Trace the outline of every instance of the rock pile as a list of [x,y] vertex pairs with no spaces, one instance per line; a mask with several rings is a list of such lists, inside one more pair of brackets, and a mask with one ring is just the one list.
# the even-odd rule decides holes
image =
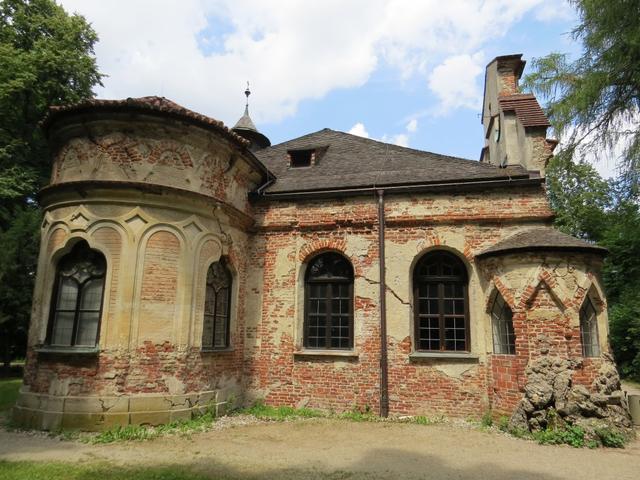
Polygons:
[[561,426],[565,424],[582,426],[588,433],[600,428],[613,428],[630,431],[632,426],[625,394],[621,390],[620,378],[611,355],[603,354],[603,362],[591,390],[582,385],[572,385],[572,377],[575,370],[580,367],[581,361],[557,357],[542,357],[529,363],[526,370],[527,380],[523,398],[511,417],[509,425],[512,429],[539,431],[549,427]]

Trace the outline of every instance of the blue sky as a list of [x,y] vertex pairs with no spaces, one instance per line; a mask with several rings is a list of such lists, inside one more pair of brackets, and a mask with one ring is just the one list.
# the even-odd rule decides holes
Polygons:
[[[480,108],[456,108],[443,112],[437,112],[438,97],[427,88],[423,77],[417,74],[403,81],[391,67],[383,66],[372,75],[366,84],[356,88],[336,89],[319,99],[305,100],[301,102],[295,115],[277,122],[263,123],[259,127],[275,143],[326,127],[347,132],[357,123],[362,123],[372,138],[380,139],[403,133],[409,134],[409,147],[465,158],[477,159],[483,146],[482,127],[480,121]],[[552,51],[575,52],[579,46],[574,44],[569,33],[574,23],[568,19],[551,22],[541,22],[531,18],[526,18],[514,24],[503,37],[487,44],[483,49],[487,62],[498,55],[522,52],[526,60],[545,55]],[[417,118],[418,127],[415,132],[406,132],[406,124],[413,118]],[[483,75],[478,77],[478,87],[481,92]]]
[[527,61],[554,51],[575,53],[578,49],[568,34],[577,21],[572,10],[563,0],[325,0],[316,3],[290,0],[109,0],[62,0],[63,7],[86,16],[100,37],[96,53],[101,70],[108,75],[97,94],[103,98],[121,98],[150,95],[161,95],[232,126],[243,112],[245,81],[251,81],[250,113],[258,127],[274,144],[327,127],[438,153],[477,159],[483,142],[479,116],[485,65],[498,54],[522,53]]

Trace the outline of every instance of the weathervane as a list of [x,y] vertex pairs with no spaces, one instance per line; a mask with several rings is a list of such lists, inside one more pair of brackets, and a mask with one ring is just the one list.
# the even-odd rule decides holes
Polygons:
[[249,85],[249,81],[247,81],[247,87],[244,93],[245,93],[246,99],[246,107],[248,107],[249,97],[251,93]]

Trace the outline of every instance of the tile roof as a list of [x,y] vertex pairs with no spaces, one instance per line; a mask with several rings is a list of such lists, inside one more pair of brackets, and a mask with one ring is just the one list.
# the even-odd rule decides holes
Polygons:
[[[275,193],[345,189],[351,188],[434,183],[451,183],[486,180],[506,180],[514,178],[530,178],[525,169],[519,166],[501,168],[476,161],[442,155],[398,146],[328,129],[319,131],[255,152],[256,156],[278,179],[266,190],[266,194]],[[318,149],[318,159],[315,165],[309,167],[289,168],[287,151],[305,149]]]
[[499,104],[503,111],[515,111],[516,116],[520,121],[524,127],[535,127],[540,126],[545,127],[550,126],[550,122],[533,94],[513,94],[499,97]]
[[563,233],[551,227],[536,227],[513,235],[482,251],[478,256],[486,256],[503,254],[511,252],[520,251],[560,250],[567,251],[579,251],[606,255],[607,249]]
[[123,111],[136,111],[142,113],[156,113],[188,121],[221,134],[238,146],[245,148],[249,145],[249,141],[238,135],[225,126],[222,122],[188,109],[174,102],[163,97],[154,96],[138,97],[118,100],[93,99],[74,104],[51,107],[42,122],[45,133],[55,120],[67,114],[84,113],[88,111],[110,110]]

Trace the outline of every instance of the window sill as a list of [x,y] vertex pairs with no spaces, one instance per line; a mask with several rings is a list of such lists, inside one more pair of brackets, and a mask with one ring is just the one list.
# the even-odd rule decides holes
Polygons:
[[410,360],[434,359],[451,360],[466,360],[474,362],[479,362],[479,355],[474,354],[470,353],[456,352],[412,352],[409,356]]
[[34,350],[35,352],[41,354],[52,354],[69,355],[90,356],[97,355],[100,351],[98,347],[68,347],[46,346],[35,347]]
[[338,358],[355,359],[359,358],[359,354],[352,350],[320,350],[307,349],[294,352],[294,357],[304,358],[311,357],[324,357],[329,358],[334,357]]
[[225,348],[203,348],[201,349],[201,353],[206,354],[227,353],[234,352],[236,348],[232,347],[227,347]]

